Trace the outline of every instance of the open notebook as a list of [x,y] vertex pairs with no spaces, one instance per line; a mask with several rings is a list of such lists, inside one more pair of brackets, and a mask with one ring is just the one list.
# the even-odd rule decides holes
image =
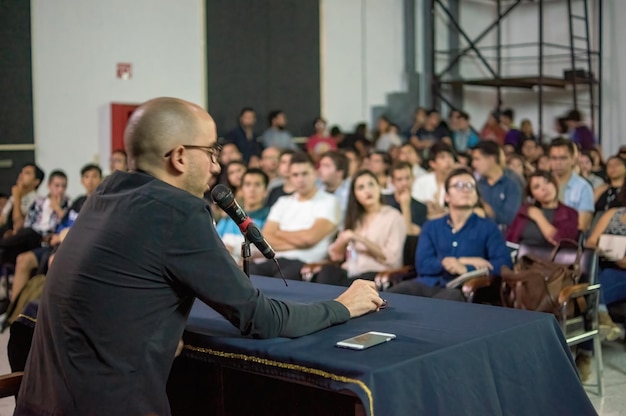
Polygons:
[[610,261],[616,261],[622,259],[626,256],[626,236],[618,235],[602,234],[599,239],[598,248],[600,255]]

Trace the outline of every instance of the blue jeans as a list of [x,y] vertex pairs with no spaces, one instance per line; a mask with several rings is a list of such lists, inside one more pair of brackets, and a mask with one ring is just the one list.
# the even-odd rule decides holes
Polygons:
[[625,301],[626,299],[626,270],[614,268],[604,268],[599,275],[599,281],[601,285],[600,294],[600,304],[609,305],[616,302]]

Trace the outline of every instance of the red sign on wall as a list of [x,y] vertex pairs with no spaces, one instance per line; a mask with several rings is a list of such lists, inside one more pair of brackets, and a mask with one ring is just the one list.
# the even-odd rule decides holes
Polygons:
[[129,63],[117,63],[117,69],[116,73],[118,79],[129,80],[132,76],[132,65]]

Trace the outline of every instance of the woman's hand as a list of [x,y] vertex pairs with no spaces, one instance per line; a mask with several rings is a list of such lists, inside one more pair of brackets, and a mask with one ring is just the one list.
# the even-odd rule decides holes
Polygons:
[[347,244],[351,241],[355,239],[355,235],[353,231],[351,230],[345,230],[341,232],[340,232],[338,236],[338,239],[345,244]]

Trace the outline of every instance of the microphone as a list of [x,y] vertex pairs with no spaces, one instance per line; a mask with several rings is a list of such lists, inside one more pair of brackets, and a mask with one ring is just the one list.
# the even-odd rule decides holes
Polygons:
[[229,188],[221,184],[217,184],[211,191],[211,195],[216,204],[236,223],[244,236],[257,247],[264,257],[271,260],[275,258],[275,252],[263,236],[260,229],[258,227],[236,201],[232,192]]

